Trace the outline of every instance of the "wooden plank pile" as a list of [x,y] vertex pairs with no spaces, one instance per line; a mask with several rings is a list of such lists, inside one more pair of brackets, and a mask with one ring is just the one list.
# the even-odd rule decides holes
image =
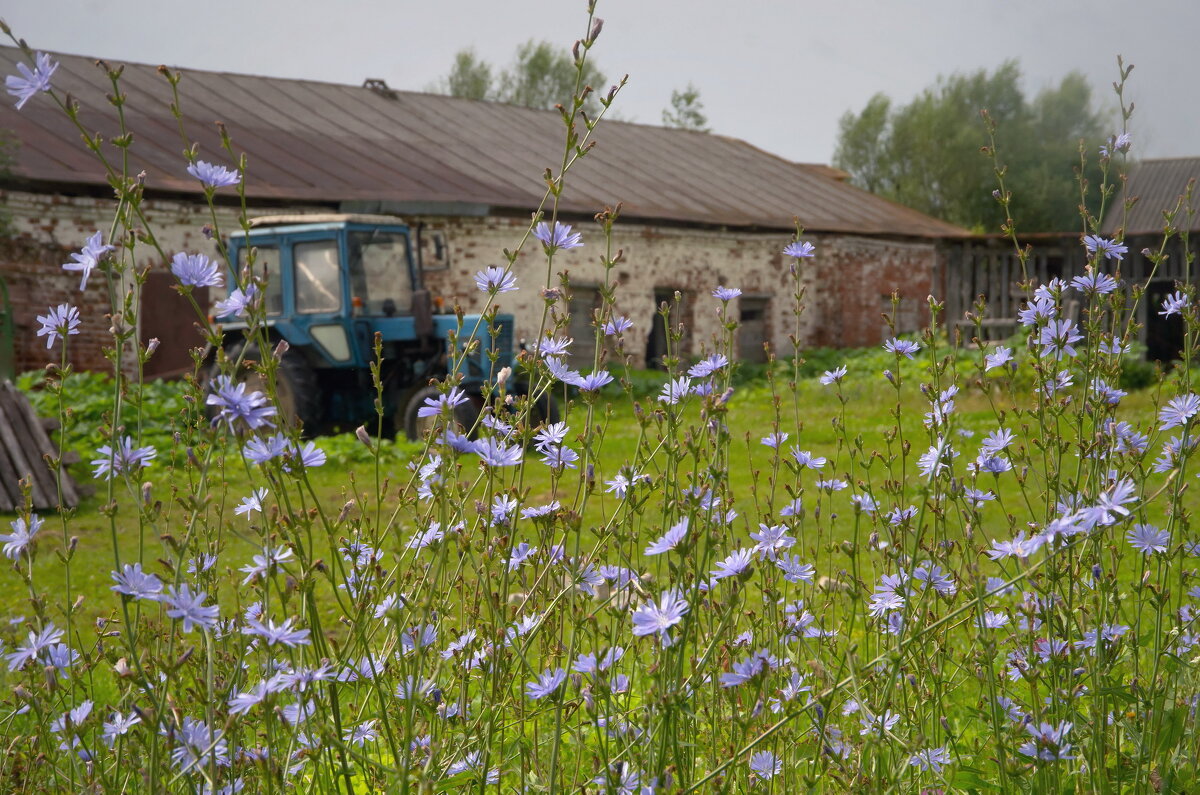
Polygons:
[[[51,510],[59,506],[56,474],[47,462],[47,456],[52,458],[58,455],[48,434],[57,424],[55,420],[45,420],[38,417],[29,401],[10,381],[4,380],[0,385],[0,512],[13,512],[24,508],[20,482],[24,479],[29,479],[33,508],[40,510]],[[75,507],[79,501],[79,489],[64,470],[62,478],[62,507]],[[64,460],[64,466],[72,461]]]

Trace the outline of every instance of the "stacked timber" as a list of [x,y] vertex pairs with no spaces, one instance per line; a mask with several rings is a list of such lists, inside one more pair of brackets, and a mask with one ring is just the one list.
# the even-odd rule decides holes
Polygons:
[[[40,419],[26,396],[9,381],[0,382],[0,512],[18,511],[24,509],[21,482],[28,480],[34,510],[50,510],[59,507],[58,475],[49,462],[59,456],[47,432],[56,426],[56,421]],[[64,460],[61,481],[63,507],[75,507],[79,501],[79,489],[64,469],[70,461]]]

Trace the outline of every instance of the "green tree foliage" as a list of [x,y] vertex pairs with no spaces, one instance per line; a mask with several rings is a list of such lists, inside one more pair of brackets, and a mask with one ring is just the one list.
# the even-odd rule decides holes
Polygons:
[[492,98],[492,86],[493,80],[492,67],[485,61],[479,58],[473,49],[467,48],[457,53],[449,74],[433,87],[436,92],[458,97],[479,100],[487,100]]
[[[850,111],[842,117],[834,164],[849,173],[854,184],[898,202],[959,225],[984,231],[998,231],[1004,215],[991,193],[997,186],[991,159],[980,152],[988,137],[979,111],[986,109],[997,126],[997,146],[1001,164],[1010,164],[1005,179],[1013,197],[1014,217],[1021,231],[1066,231],[1079,226],[1077,177],[1081,140],[1088,152],[1095,152],[1104,136],[1104,119],[1092,106],[1091,87],[1081,74],[1069,73],[1058,86],[1042,90],[1029,102],[1020,88],[1021,74],[1016,61],[1008,61],[989,74],[985,70],[943,78],[905,105],[894,106],[888,97],[877,93],[858,115]],[[1093,164],[1085,175],[1094,184]]]
[[[431,90],[457,97],[501,102],[535,108],[548,109],[567,103],[576,92],[576,67],[572,52],[546,41],[530,40],[517,48],[512,65],[498,73],[488,62],[479,58],[473,50],[465,49],[457,53],[449,75],[431,86]],[[601,92],[606,81],[605,75],[589,60],[584,66],[583,83]],[[600,108],[596,94],[591,94],[585,102],[584,110],[594,115]]]
[[674,90],[671,96],[670,107],[663,110],[662,115],[663,124],[668,127],[704,132],[708,132],[707,118],[703,111],[703,104],[700,98],[699,90],[693,85],[689,83],[685,90]]

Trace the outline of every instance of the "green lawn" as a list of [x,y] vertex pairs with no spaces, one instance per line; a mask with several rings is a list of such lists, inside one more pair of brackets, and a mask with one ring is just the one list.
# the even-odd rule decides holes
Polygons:
[[[729,484],[741,515],[734,525],[742,542],[755,527],[750,517],[774,514],[792,498],[785,491],[787,477],[772,485],[769,481],[773,452],[759,441],[773,429],[778,410],[780,426],[791,435],[780,451],[782,455],[794,444],[830,460],[821,476],[856,481],[886,478],[882,457],[848,477],[849,452],[840,446],[835,423],[842,422],[862,439],[864,452],[888,452],[887,436],[894,426],[895,392],[883,377],[863,374],[843,382],[844,408],[832,388],[804,378],[793,393],[783,381],[776,383],[777,400],[764,379],[737,389],[724,418],[735,441]],[[174,466],[187,453],[181,449],[160,449],[159,458],[138,480],[149,484],[150,501],[159,505],[152,523],[140,524],[130,505],[143,494],[130,495],[127,483],[116,482],[118,508],[111,520],[102,508],[108,498],[108,482],[90,479],[91,470],[82,463],[72,469],[79,480],[92,483],[97,491],[70,514],[65,537],[60,518],[49,516],[37,543],[41,552],[33,569],[38,592],[63,595],[67,586],[65,571],[59,560],[71,538],[75,543],[69,593],[84,600],[80,608],[86,616],[107,615],[117,603],[109,597],[110,571],[115,568],[114,537],[121,563],[163,558],[163,539],[183,539],[194,511],[187,496],[198,489],[196,467]],[[333,451],[329,463],[308,473],[311,486],[324,510],[335,515],[350,498],[356,500],[358,510],[381,510],[385,517],[397,503],[396,490],[411,477],[407,465],[420,446],[400,444],[378,468],[352,435],[316,439],[318,446]],[[647,416],[646,438],[655,443],[661,430],[653,417],[658,405],[652,395],[635,401],[623,395],[600,398],[595,407],[596,421],[606,428],[597,450],[597,486],[583,515],[584,524],[598,525],[616,509],[616,498],[604,492],[603,481],[637,457],[642,430],[635,418],[635,402]],[[234,466],[238,456],[229,456],[227,470],[213,469],[206,483],[208,525],[221,531],[207,542],[222,568],[238,569],[260,550],[261,537],[243,517],[234,515],[234,506],[264,482],[252,467]],[[957,396],[956,427],[975,436],[959,438],[960,462],[972,460],[983,436],[996,428],[995,408],[1010,408],[1000,389],[968,388]],[[912,443],[911,462],[929,445],[928,434],[920,422],[927,405],[910,373],[902,394],[902,438]],[[555,492],[548,468],[536,463],[527,468],[527,505],[540,505],[558,497],[567,504],[574,495]],[[0,577],[0,595],[11,617],[25,614],[29,589],[16,576]],[[1153,416],[1154,390],[1142,390],[1124,398],[1121,414],[1144,424]],[[806,502],[835,512],[852,511],[847,492],[815,495],[810,486]],[[997,488],[1003,505],[1015,506],[1019,493],[1014,476],[1000,477]],[[398,550],[415,529],[406,516],[398,516],[391,541]],[[1008,415],[1022,446],[1035,436],[1029,419]],[[567,414],[572,437],[581,430],[586,408],[576,403]],[[684,476],[704,483],[704,463],[685,458]],[[814,551],[828,543],[845,538],[801,538],[801,543]],[[473,456],[462,456],[462,477],[470,478],[477,466]],[[376,476],[385,487],[380,505],[374,500]],[[642,527],[648,540],[661,532],[660,526]],[[986,508],[1002,524],[1005,518],[998,506]],[[694,407],[687,420],[698,419]]]

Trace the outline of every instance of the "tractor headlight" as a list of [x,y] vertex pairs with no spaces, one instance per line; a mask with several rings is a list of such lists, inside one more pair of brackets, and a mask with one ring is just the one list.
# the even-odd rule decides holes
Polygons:
[[338,324],[328,324],[311,326],[309,332],[314,339],[326,352],[332,360],[340,362],[350,361],[351,357],[351,351],[347,335],[343,326]]

